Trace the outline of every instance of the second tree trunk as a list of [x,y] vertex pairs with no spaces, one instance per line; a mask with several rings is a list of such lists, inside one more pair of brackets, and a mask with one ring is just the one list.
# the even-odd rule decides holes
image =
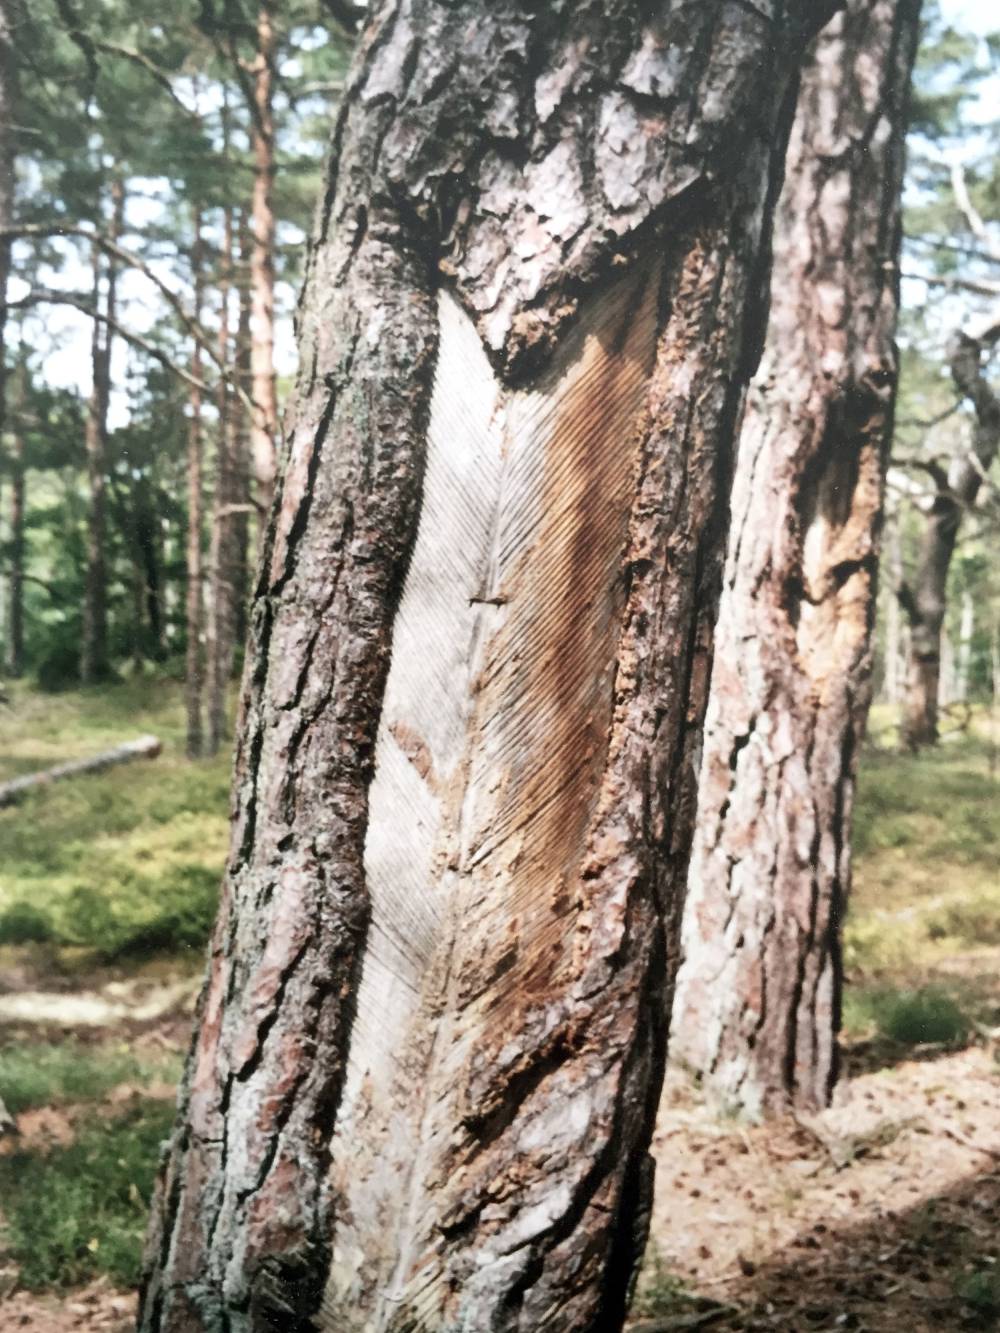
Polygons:
[[918,0],[853,0],[822,34],[803,80],[776,223],[772,303],[765,355],[749,397],[734,488],[731,537],[718,626],[678,988],[672,1024],[672,1053],[700,1073],[713,1101],[753,1118],[768,1110],[825,1106],[835,1077],[841,982],[840,930],[849,880],[851,814],[857,753],[869,702],[872,624],[883,489],[897,372],[895,346],[905,110],[918,26]]

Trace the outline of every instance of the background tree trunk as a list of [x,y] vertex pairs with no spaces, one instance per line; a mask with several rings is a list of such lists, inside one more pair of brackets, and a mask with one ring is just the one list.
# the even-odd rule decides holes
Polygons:
[[956,668],[956,696],[958,701],[965,703],[969,698],[973,640],[975,629],[975,617],[974,604],[971,592],[967,588],[962,594],[958,641],[958,648]]
[[764,323],[766,235],[794,98],[790,83],[800,47],[825,5],[660,7],[602,2],[449,6],[417,0],[372,6],[344,99],[302,314],[301,374],[287,457],[264,546],[238,740],[233,845],[177,1130],[155,1207],[141,1317],[143,1330],[282,1330],[330,1329],[611,1333],[620,1326],[649,1205],[651,1136],[662,1065],[735,426]]
[[[207,678],[207,753],[217,754],[227,734],[226,708],[228,687],[232,676],[236,626],[235,599],[237,590],[238,540],[238,519],[245,519],[246,501],[238,492],[239,404],[230,394],[226,379],[221,379],[218,393],[219,416],[216,477],[210,558],[210,592],[206,642]],[[220,283],[220,314],[219,355],[221,363],[233,369],[229,316],[234,237],[232,210],[227,210],[224,221],[222,279]]]
[[[15,31],[15,12],[12,0],[0,0],[0,230],[11,228],[14,221],[15,166],[14,133],[16,100]],[[12,464],[11,532],[11,570],[8,582],[8,606],[6,610],[6,623],[8,631],[7,665],[12,675],[20,675],[23,655],[23,633],[21,581],[18,556],[24,545],[18,546],[18,534],[23,532],[23,454],[18,458],[20,435],[16,431]],[[11,239],[0,233],[0,454],[7,417],[6,403],[7,385],[6,361],[7,291],[11,261]]]
[[906,631],[896,590],[903,581],[903,568],[898,516],[890,514],[887,519],[888,590],[885,605],[885,642],[884,695],[886,702],[895,707],[900,705],[904,697],[907,658]]
[[[24,670],[24,603],[26,466],[23,418],[26,408],[26,384],[27,368],[22,355],[17,370],[17,399],[10,431],[11,447],[11,489],[9,513],[10,539],[10,560],[7,615],[8,633],[8,649],[7,670],[13,678],[21,677]],[[7,416],[5,402],[0,420]],[[6,398],[5,392],[0,390],[0,398]]]
[[275,44],[271,3],[265,0],[259,6],[257,25],[257,56],[253,71],[253,100],[251,120],[251,142],[254,160],[252,211],[251,291],[252,295],[251,331],[252,396],[254,407],[251,435],[257,502],[262,511],[262,523],[271,505],[276,470],[278,421],[276,382],[274,362],[275,220],[272,200],[275,166],[273,99]]
[[[187,450],[187,485],[188,519],[186,551],[186,666],[185,674],[186,730],[186,751],[189,758],[198,758],[203,752],[204,647],[202,640],[204,597],[202,559],[203,456],[201,390],[193,385],[189,392],[189,424]],[[194,234],[191,256],[195,318],[201,319],[203,246],[201,209],[197,207],[194,218]],[[194,340],[191,355],[191,372],[195,382],[201,379],[201,353],[199,343]]]
[[[104,306],[106,321],[94,320],[92,343],[92,386],[87,412],[85,435],[89,496],[86,545],[86,567],[81,648],[81,681],[90,684],[104,678],[110,671],[107,637],[107,571],[105,550],[107,534],[107,426],[111,381],[111,369],[117,296],[117,260],[109,258],[106,266],[107,274]],[[115,178],[111,186],[112,213],[109,228],[110,238],[116,242],[120,237],[124,226],[125,194],[123,181]],[[93,252],[94,292],[95,309],[100,309],[101,251],[95,246]]]
[[898,595],[911,627],[905,714],[902,727],[902,743],[913,751],[938,740],[938,706],[941,672],[941,638],[947,606],[948,577],[964,513],[975,504],[981,485],[1000,448],[1000,400],[987,381],[982,364],[984,352],[1000,338],[1000,322],[993,318],[981,330],[956,333],[949,350],[952,377],[958,391],[972,404],[975,413],[972,446],[966,454],[952,461],[946,472],[939,468],[930,469],[937,490],[926,517],[917,569],[912,584],[901,585]]
[[764,358],[748,399],[733,497],[733,524],[721,603],[678,987],[672,1026],[672,1053],[696,1070],[714,1101],[751,1117],[792,1107],[812,1109],[826,1105],[835,1078],[841,978],[840,929],[850,872],[850,826],[858,748],[869,702],[878,545],[897,370],[894,334],[898,307],[900,208],[907,96],[918,31],[918,0],[852,0],[821,35],[805,72],[777,218],[771,312]]

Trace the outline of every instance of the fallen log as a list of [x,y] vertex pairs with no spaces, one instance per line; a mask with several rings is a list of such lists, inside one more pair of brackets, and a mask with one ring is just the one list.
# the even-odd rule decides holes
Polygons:
[[12,804],[27,792],[56,781],[103,770],[110,767],[142,758],[153,758],[160,754],[162,746],[158,738],[146,735],[89,758],[67,762],[39,772],[23,776],[0,785],[0,807]]

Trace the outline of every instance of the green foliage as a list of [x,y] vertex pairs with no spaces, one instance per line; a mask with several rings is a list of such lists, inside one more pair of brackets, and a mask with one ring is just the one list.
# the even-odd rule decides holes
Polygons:
[[941,986],[928,986],[915,990],[902,990],[891,986],[881,985],[866,989],[849,987],[844,1000],[844,1025],[848,1033],[859,1036],[872,1031],[885,1040],[908,1046],[926,1044],[962,1045],[968,1040],[972,1021],[955,998]]
[[0,1159],[0,1196],[3,1200],[5,1246],[20,1271],[20,1282],[28,1289],[78,1284],[104,1274],[121,1287],[134,1286],[139,1276],[143,1238],[160,1145],[169,1132],[174,1113],[172,1104],[143,1099],[113,1118],[97,1119],[81,1128],[75,1142],[43,1154],[21,1150]]
[[125,1045],[105,1042],[99,1044],[70,1040],[58,1045],[45,1043],[8,1047],[0,1052],[0,1096],[12,1115],[37,1107],[97,1100],[113,1087],[123,1083],[147,1085],[153,1080],[175,1081],[179,1074],[179,1060],[171,1052],[153,1056],[145,1052],[140,1055]]
[[0,914],[0,944],[14,944],[43,943],[51,940],[54,934],[53,927],[48,915],[29,903],[23,901],[15,903]]

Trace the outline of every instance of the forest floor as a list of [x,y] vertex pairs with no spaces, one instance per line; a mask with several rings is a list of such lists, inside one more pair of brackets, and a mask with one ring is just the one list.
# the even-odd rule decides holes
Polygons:
[[[650,1247],[631,1326],[635,1333],[688,1329],[927,1331],[1000,1327],[1000,900],[1000,785],[985,720],[917,759],[894,752],[888,718],[877,713],[861,776],[856,835],[856,883],[846,940],[845,1071],[833,1108],[819,1116],[753,1127],[711,1117],[684,1073],[669,1073],[655,1145],[659,1180]],[[18,688],[0,715],[0,781],[152,731],[165,742],[161,758],[48,787],[0,814],[0,1092],[20,1132],[0,1139],[0,1331],[124,1333],[132,1328],[141,1241],[159,1144],[167,1131],[226,840],[228,758],[192,764],[183,758],[183,714],[177,685],[141,680],[111,690],[44,697]]]

